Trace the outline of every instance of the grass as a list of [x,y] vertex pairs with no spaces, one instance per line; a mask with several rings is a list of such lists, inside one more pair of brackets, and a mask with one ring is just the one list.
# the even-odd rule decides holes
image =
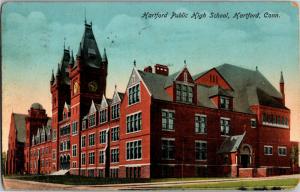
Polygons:
[[298,184],[299,180],[295,178],[292,178],[288,179],[280,179],[268,180],[248,181],[244,181],[224,182],[204,183],[194,184],[178,185],[170,187],[164,187],[161,189],[183,189],[181,188],[190,189],[236,189],[245,190],[249,189],[256,190],[264,190],[269,189],[276,190],[286,188],[292,188],[296,186]]
[[118,178],[103,178],[91,177],[87,177],[72,175],[64,175],[60,176],[48,175],[28,175],[24,176],[5,176],[5,178],[11,179],[15,179],[40,182],[54,183],[70,185],[94,185],[113,184],[134,183],[150,182],[149,181],[149,179],[138,179]]
[[162,178],[152,179],[149,181],[154,182],[165,182],[180,181],[188,181],[203,180],[218,179],[230,179],[230,177],[223,178],[219,177],[218,178],[208,177],[189,177],[185,178]]

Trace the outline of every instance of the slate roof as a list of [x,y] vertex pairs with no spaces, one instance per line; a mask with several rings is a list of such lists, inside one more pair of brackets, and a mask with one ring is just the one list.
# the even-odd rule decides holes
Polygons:
[[[280,92],[257,70],[251,70],[236,66],[228,64],[224,64],[215,68],[225,80],[229,83],[233,90],[233,91],[223,89],[217,86],[208,87],[204,85],[197,85],[197,105],[212,108],[216,108],[216,107],[209,98],[210,97],[217,94],[232,97],[234,98],[233,106],[233,110],[235,111],[247,113],[254,113],[250,110],[250,106],[257,104],[274,107],[281,108],[287,108],[279,101],[282,97]],[[172,98],[166,93],[165,88],[171,85],[175,79],[179,72],[177,72],[169,76],[162,75],[138,70],[139,74],[145,83],[151,94],[154,99],[169,101],[172,101]],[[193,76],[194,80],[209,71],[208,70]]]
[[125,93],[118,92],[121,102],[122,101],[124,97]]
[[[95,37],[94,36],[92,28],[92,24],[85,24],[85,30],[81,40],[77,54],[77,56],[81,57],[83,60],[85,65],[96,68],[99,68],[102,62],[101,54],[100,54]],[[93,55],[93,57],[92,57],[89,55]]]
[[217,153],[227,153],[236,152],[239,148],[240,145],[243,140],[244,137],[246,133],[245,131],[242,135],[238,135],[232,136],[226,138],[221,145],[219,151],[218,149]]
[[26,141],[26,125],[25,118],[28,116],[24,114],[21,114],[13,113],[13,118],[17,134],[17,141],[23,143]]

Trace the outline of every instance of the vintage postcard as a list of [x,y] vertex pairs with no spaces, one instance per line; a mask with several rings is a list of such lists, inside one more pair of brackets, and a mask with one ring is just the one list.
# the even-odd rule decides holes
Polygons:
[[294,190],[300,180],[298,148],[300,136],[299,41],[299,2],[231,2],[225,1],[203,2],[100,2],[6,2],[2,4],[1,23],[2,155],[2,186],[4,190],[164,190],[182,189],[277,190],[283,189]]

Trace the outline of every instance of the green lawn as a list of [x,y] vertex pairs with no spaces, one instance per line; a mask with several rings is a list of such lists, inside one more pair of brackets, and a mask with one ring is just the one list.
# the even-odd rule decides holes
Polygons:
[[291,179],[282,179],[266,180],[250,181],[246,181],[222,182],[208,183],[194,184],[178,185],[170,187],[165,187],[162,189],[183,189],[181,188],[190,189],[246,189],[255,189],[275,189],[292,188],[294,187],[298,184],[299,180],[294,178],[289,178]]
[[147,179],[136,179],[116,178],[107,178],[87,177],[71,175],[56,176],[50,175],[27,175],[25,176],[5,176],[5,178],[17,179],[24,180],[40,182],[56,183],[60,184],[73,185],[93,185],[112,184],[131,183],[144,182],[148,182],[151,180]]
[[154,182],[165,182],[180,181],[187,181],[202,180],[218,179],[232,179],[229,177],[223,178],[219,177],[215,178],[211,177],[190,177],[186,178],[162,178],[152,179],[149,181]]

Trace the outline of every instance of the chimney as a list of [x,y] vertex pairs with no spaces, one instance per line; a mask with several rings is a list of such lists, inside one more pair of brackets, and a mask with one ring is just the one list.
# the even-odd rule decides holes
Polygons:
[[150,66],[148,66],[144,68],[144,72],[147,72],[152,73],[152,67]]
[[168,66],[159,64],[157,64],[153,67],[155,67],[155,73],[158,74],[166,76],[168,76],[169,72],[169,70]]

